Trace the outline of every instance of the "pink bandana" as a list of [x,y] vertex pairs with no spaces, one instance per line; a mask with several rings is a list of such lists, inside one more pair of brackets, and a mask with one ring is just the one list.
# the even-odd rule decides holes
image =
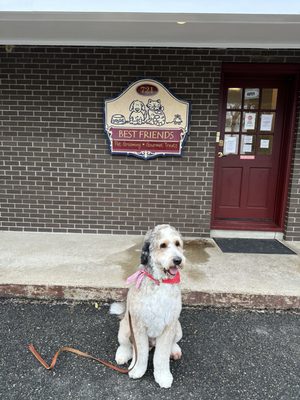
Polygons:
[[161,281],[162,283],[171,284],[176,284],[180,283],[180,274],[178,270],[176,274],[173,278],[168,279],[164,279],[160,281],[154,278],[153,276],[143,269],[140,269],[132,275],[127,278],[126,283],[129,284],[135,283],[136,288],[140,288],[142,282],[145,276],[146,276],[152,280],[158,285],[160,285]]

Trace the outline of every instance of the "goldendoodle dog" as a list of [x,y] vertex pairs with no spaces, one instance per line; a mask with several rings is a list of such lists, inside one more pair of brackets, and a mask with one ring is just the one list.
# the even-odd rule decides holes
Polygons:
[[[154,379],[163,388],[171,388],[173,377],[170,371],[170,357],[176,360],[181,358],[181,350],[177,342],[182,338],[182,331],[179,319],[181,308],[180,276],[179,269],[185,264],[185,258],[183,254],[183,242],[181,236],[175,228],[169,225],[158,225],[146,234],[141,257],[141,264],[137,272],[128,278],[127,282],[131,285],[127,297],[126,306],[122,308],[119,303],[113,303],[110,312],[114,314],[125,313],[120,323],[118,337],[119,345],[115,357],[117,364],[124,364],[131,360],[131,366],[135,366],[129,371],[129,376],[134,379],[141,378],[145,373],[147,368],[149,349],[155,346],[154,359]],[[131,341],[131,333],[129,321],[129,313],[137,349],[137,357]]]

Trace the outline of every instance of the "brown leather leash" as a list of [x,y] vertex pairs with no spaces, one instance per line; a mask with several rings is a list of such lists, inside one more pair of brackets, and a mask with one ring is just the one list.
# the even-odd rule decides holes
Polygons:
[[43,359],[39,353],[31,343],[28,348],[33,355],[41,364],[45,369],[49,370],[53,369],[57,361],[59,355],[63,352],[69,352],[85,358],[91,359],[107,367],[123,374],[127,374],[135,367],[137,360],[138,355],[137,352],[137,347],[132,326],[131,316],[128,312],[129,319],[129,323],[131,336],[131,340],[134,348],[135,360],[134,364],[131,368],[127,369],[119,367],[109,362],[99,358],[97,358],[87,353],[71,347],[66,346],[62,347],[57,351],[52,359],[50,365]]

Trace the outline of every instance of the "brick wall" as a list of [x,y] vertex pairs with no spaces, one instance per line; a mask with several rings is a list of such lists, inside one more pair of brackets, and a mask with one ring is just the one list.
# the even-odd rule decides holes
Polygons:
[[[1,213],[0,230],[13,230],[97,233],[123,233],[140,234],[157,223],[171,223],[180,229],[183,234],[193,236],[209,236],[215,137],[217,125],[221,62],[300,62],[300,50],[230,50],[146,48],[24,47],[17,46],[10,55],[0,49],[0,66],[1,194]],[[138,78],[151,78],[160,80],[178,97],[191,102],[192,106],[190,136],[185,147],[183,157],[159,158],[147,161],[122,156],[111,156],[103,127],[104,100],[114,97]],[[300,239],[299,174],[300,151],[295,153],[289,209],[294,218],[287,218],[287,235],[289,239]]]
[[300,240],[300,91],[298,97],[297,109],[296,130],[294,138],[294,150],[292,163],[292,167],[289,185],[289,199],[287,208],[286,219],[285,240]]

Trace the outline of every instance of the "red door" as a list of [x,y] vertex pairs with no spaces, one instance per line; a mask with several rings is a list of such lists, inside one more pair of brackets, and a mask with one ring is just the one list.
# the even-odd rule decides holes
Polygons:
[[222,229],[263,229],[280,230],[282,210],[282,194],[283,186],[281,177],[282,173],[283,147],[285,142],[284,137],[284,126],[288,89],[287,78],[282,77],[272,78],[266,77],[253,79],[230,76],[224,79],[220,140],[217,145],[215,168],[213,218],[212,227]]

